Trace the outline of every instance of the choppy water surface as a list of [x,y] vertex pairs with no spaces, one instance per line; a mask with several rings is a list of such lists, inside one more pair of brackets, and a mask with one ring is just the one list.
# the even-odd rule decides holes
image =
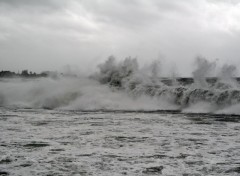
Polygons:
[[202,175],[240,175],[240,125],[238,116],[218,116],[189,114],[165,113],[153,113],[93,112],[82,112],[43,110],[19,110],[1,109],[0,114],[0,175],[105,175],[174,175],[193,176]]

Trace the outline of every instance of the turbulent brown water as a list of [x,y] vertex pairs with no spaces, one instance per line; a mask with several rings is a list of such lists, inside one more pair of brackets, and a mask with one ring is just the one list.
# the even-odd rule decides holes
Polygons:
[[89,112],[58,110],[28,109],[11,109],[1,108],[0,113],[0,175],[101,175],[105,176],[120,175],[181,175],[185,176],[216,175],[231,176],[240,174],[240,141],[239,137],[240,127],[240,116],[234,116],[203,114],[186,114],[175,111],[150,111],[146,112],[120,111],[93,111]]

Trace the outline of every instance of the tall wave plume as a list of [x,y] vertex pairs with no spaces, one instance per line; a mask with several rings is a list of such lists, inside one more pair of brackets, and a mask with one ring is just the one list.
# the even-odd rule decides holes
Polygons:
[[192,77],[184,78],[175,76],[171,77],[162,77],[161,70],[162,66],[160,61],[154,61],[148,66],[140,68],[136,58],[129,57],[124,60],[119,62],[111,55],[106,61],[98,66],[98,71],[89,77],[65,77],[60,75],[54,78],[37,78],[33,79],[13,78],[9,79],[3,78],[0,81],[0,106],[5,107],[41,108],[54,109],[89,110],[180,110],[184,112],[201,112],[224,113],[240,113],[239,109],[240,105],[240,90],[238,80],[236,77],[237,73],[237,68],[232,65],[228,65],[218,66],[217,61],[211,62],[202,57],[196,58],[196,68],[192,73]]

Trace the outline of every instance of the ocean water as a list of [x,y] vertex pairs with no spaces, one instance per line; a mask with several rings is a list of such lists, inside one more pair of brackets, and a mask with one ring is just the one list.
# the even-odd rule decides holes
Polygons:
[[99,66],[100,71],[89,77],[68,77],[60,75],[46,78],[0,78],[0,175],[27,176],[37,175],[41,176],[90,175],[115,176],[122,175],[137,176],[141,175],[190,176],[234,176],[240,175],[240,78],[234,77],[236,68],[230,65],[224,65],[216,76],[210,78],[208,73],[212,72],[215,64],[202,59],[198,60],[198,67],[193,73],[193,78],[164,78],[159,76],[159,69],[156,64],[152,64],[152,68],[146,72],[138,66],[136,59],[128,58],[119,63],[111,58]]
[[33,109],[7,108],[2,107],[0,110],[0,175],[25,175],[103,175],[101,176],[124,175],[136,176],[143,175],[180,175],[184,176],[217,175],[228,176],[240,175],[240,140],[239,136],[240,128],[240,118],[236,115],[223,115],[188,113],[184,113],[177,111],[81,111],[59,110]]

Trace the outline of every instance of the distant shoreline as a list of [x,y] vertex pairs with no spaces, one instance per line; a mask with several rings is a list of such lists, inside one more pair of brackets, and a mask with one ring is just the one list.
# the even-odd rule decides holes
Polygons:
[[32,72],[33,71],[24,70],[20,73],[17,73],[6,70],[8,71],[6,71],[2,70],[4,71],[0,71],[0,78],[38,78],[55,77],[61,76],[72,77],[77,77],[77,75],[73,74],[65,74],[52,71],[44,71],[40,73]]
[[28,70],[24,70],[20,73],[17,73],[6,70],[5,72],[4,70],[0,72],[0,78],[35,78],[44,77],[48,77],[50,72],[46,71],[48,72],[42,72],[38,74],[38,73],[30,71],[30,73]]

